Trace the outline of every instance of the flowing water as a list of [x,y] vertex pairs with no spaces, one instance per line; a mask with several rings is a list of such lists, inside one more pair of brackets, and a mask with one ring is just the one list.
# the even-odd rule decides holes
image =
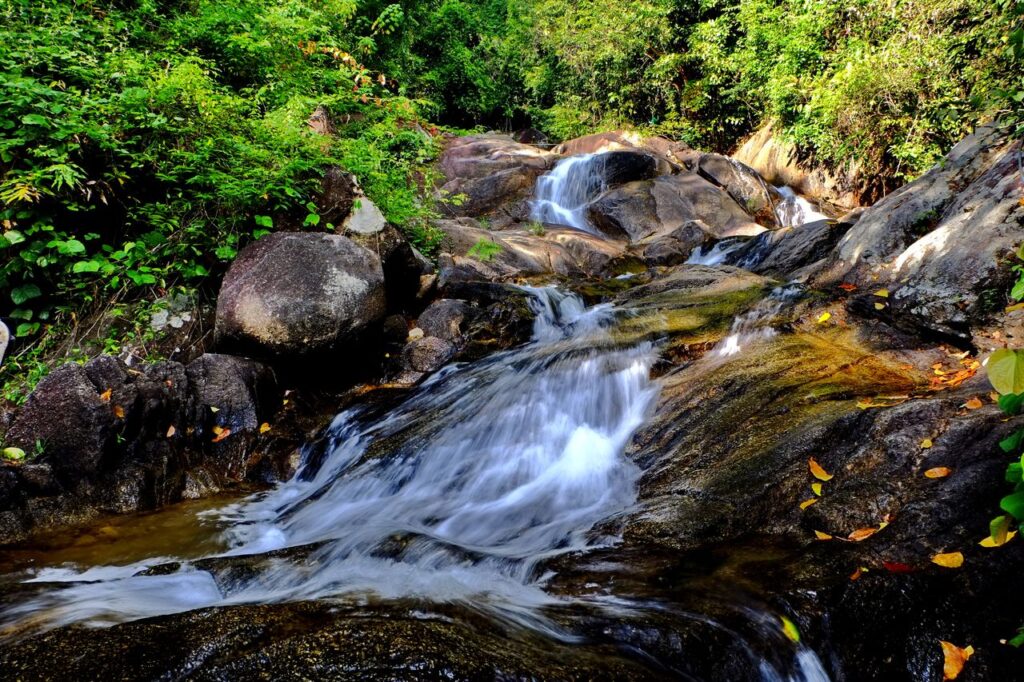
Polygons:
[[797,227],[815,221],[828,219],[830,217],[820,212],[813,204],[803,197],[798,195],[793,189],[787,186],[775,187],[783,197],[783,201],[777,206],[775,211],[779,224],[783,227]]
[[604,170],[605,155],[599,153],[573,156],[559,161],[553,170],[538,179],[535,195],[532,205],[531,219],[538,222],[565,226],[592,233],[596,233],[586,214],[589,203],[607,189]]

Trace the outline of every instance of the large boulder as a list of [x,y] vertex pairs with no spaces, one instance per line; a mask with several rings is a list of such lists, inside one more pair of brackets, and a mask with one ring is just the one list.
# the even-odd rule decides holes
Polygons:
[[799,273],[805,278],[812,272],[799,272],[816,264],[827,258],[843,235],[850,229],[851,225],[842,221],[820,220],[814,222],[764,233],[756,237],[728,256],[725,262],[762,274],[768,274],[791,279]]
[[439,169],[444,179],[440,190],[445,209],[452,216],[479,216],[492,213],[503,207],[518,203],[522,206],[508,210],[518,213],[528,213],[524,203],[532,193],[537,177],[552,168],[559,156],[534,146],[518,143],[506,136],[492,134],[457,138],[449,142],[439,161]]
[[268,235],[243,250],[225,276],[217,303],[216,335],[219,346],[265,357],[297,357],[324,351],[354,340],[371,325],[384,317],[387,307],[384,273],[379,259],[374,253],[339,235],[282,232]]
[[440,299],[435,301],[420,314],[416,325],[422,329],[427,337],[435,337],[450,342],[454,342],[459,340],[468,317],[470,317],[472,309],[465,301],[453,299]]
[[1014,249],[1024,240],[1024,204],[1020,203],[1018,153],[1020,143],[1010,141],[1005,131],[987,125],[955,146],[945,160],[928,173],[869,208],[840,242],[830,266],[818,277],[818,283],[829,284],[844,280],[868,286],[887,285],[891,292],[887,313],[908,315],[942,328],[964,332],[967,327],[985,319],[992,306],[992,297],[1000,298],[1013,282]]
[[782,195],[756,171],[743,163],[719,154],[707,153],[700,156],[696,166],[697,172],[704,178],[723,189],[760,224],[771,229],[779,226],[775,208],[784,201]]
[[629,183],[612,189],[602,195],[589,206],[588,217],[594,226],[609,236],[637,242],[654,235],[671,233],[691,221],[701,221],[716,238],[732,236],[753,236],[764,231],[729,194],[696,174],[685,173],[680,175],[661,176],[652,180]]
[[658,160],[658,169],[661,174],[691,166],[696,157],[695,152],[685,143],[662,137],[654,137],[646,138],[633,132],[619,130],[592,134],[566,141],[556,146],[553,151],[559,155],[569,156],[617,151],[641,151],[654,155]]

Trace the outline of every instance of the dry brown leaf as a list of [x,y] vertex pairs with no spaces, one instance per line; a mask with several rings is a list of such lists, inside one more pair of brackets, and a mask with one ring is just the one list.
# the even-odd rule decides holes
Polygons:
[[125,411],[122,405],[115,405],[113,408],[113,412],[116,418],[121,419],[125,418]]
[[825,482],[832,480],[834,476],[823,469],[819,463],[814,458],[810,458],[808,462],[810,473],[819,480]]
[[966,662],[974,653],[973,645],[965,648],[961,648],[949,642],[939,640],[941,645],[944,657],[944,680],[955,680],[960,674]]
[[262,434],[269,432],[271,430],[271,426],[267,423],[262,423],[259,428],[259,432]]
[[223,441],[231,435],[231,431],[232,430],[218,427],[214,427],[213,431],[217,436],[212,440],[212,443],[217,443]]
[[847,292],[851,292],[857,290],[857,286],[851,283],[843,283],[837,287]]
[[110,402],[112,395],[112,389],[108,388],[107,390],[100,394],[100,400],[104,402]]
[[865,573],[870,569],[863,567],[858,567],[854,572],[854,573],[850,575],[850,580],[855,581],[859,579]]
[[975,397],[966,402],[964,405],[967,409],[972,410],[980,409],[983,405],[982,401],[979,398]]
[[932,479],[936,479],[948,477],[953,471],[947,467],[935,467],[924,472],[925,477]]
[[166,438],[170,438],[174,436],[176,432],[176,429],[174,425],[170,425],[166,433]]
[[960,568],[964,562],[963,554],[959,552],[953,552],[949,553],[942,553],[934,555],[931,560],[933,563],[946,568]]
[[857,529],[849,534],[848,540],[855,542],[860,542],[869,538],[883,529],[888,526],[888,522],[883,522],[876,528],[874,527]]

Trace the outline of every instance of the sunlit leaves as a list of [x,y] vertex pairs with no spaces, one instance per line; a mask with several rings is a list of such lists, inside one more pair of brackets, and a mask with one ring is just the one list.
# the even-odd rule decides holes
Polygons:
[[924,477],[931,479],[938,479],[948,477],[953,471],[947,467],[935,467],[924,471]]
[[19,462],[24,460],[26,456],[25,451],[17,447],[8,447],[0,451],[0,454],[4,460],[15,462]]
[[943,670],[944,676],[943,680],[955,680],[960,674],[969,658],[974,654],[974,650],[972,646],[961,648],[947,641],[940,641],[941,646],[944,658],[944,665]]
[[808,462],[810,473],[817,479],[824,482],[827,482],[833,479],[833,475],[828,473],[814,458],[810,458]]
[[783,634],[794,643],[800,643],[800,634],[798,629],[794,622],[785,616],[780,616],[781,625]]
[[1024,393],[1024,357],[1017,350],[1001,349],[996,351],[989,357],[986,367],[989,380],[993,387],[1001,394],[1019,394]]
[[963,554],[960,552],[951,552],[949,553],[942,553],[934,555],[931,559],[932,563],[947,568],[959,568],[963,566],[964,560]]

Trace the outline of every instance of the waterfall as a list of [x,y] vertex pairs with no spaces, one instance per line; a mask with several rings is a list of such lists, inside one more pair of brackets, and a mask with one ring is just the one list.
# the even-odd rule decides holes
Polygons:
[[711,358],[729,358],[738,354],[751,343],[775,337],[778,332],[772,325],[784,309],[804,294],[801,285],[791,284],[775,288],[768,297],[761,301],[749,311],[737,317],[733,322],[729,335],[720,341],[709,353]]
[[[230,545],[229,556],[254,556],[277,550],[304,549],[294,558],[261,559],[256,577],[230,583],[189,563],[166,575],[144,575],[144,568],[169,561],[163,557],[126,567],[101,567],[82,572],[66,568],[39,570],[32,582],[67,584],[5,609],[6,624],[32,618],[45,629],[76,622],[103,625],[205,607],[367,595],[464,602],[520,622],[529,622],[536,607],[556,601],[544,592],[539,563],[559,554],[590,549],[614,540],[590,533],[596,523],[635,504],[638,467],[622,455],[628,440],[649,413],[658,391],[648,375],[656,353],[648,344],[625,349],[612,347],[604,329],[614,314],[608,305],[587,309],[578,298],[551,288],[530,288],[536,317],[533,343],[438,375],[383,418],[366,420],[358,409],[340,413],[329,428],[328,444],[321,454],[309,449],[295,478],[273,490],[217,512]],[[387,442],[385,453],[372,449]]]
[[592,233],[596,233],[586,216],[586,209],[590,202],[607,189],[604,170],[604,155],[599,153],[574,156],[561,160],[553,170],[538,179],[535,198],[531,203],[531,219],[538,222],[565,226]]
[[732,253],[743,247],[746,241],[742,239],[724,239],[709,246],[702,246],[695,249],[686,262],[686,264],[708,265],[709,266],[724,264]]
[[783,227],[797,227],[814,221],[828,219],[828,217],[822,213],[806,199],[796,194],[794,190],[787,186],[775,187],[783,197],[783,201],[779,203],[775,211],[778,222]]

